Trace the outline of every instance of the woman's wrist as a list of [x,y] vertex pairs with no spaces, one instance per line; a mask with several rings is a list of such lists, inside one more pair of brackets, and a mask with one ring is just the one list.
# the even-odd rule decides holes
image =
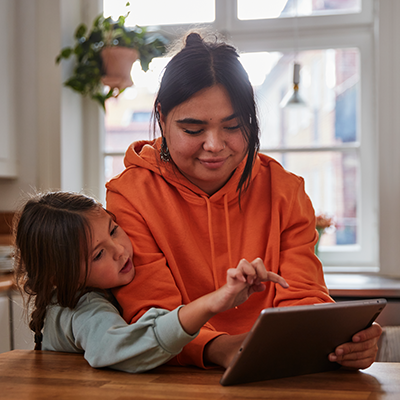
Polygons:
[[205,346],[203,354],[203,360],[205,365],[218,365],[227,368],[234,356],[239,350],[241,345],[247,334],[248,333],[236,335],[230,335],[224,334],[213,339]]

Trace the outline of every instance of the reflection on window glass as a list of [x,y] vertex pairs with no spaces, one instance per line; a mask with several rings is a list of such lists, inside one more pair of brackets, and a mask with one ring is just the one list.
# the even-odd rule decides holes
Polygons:
[[120,15],[126,15],[128,10],[131,12],[126,20],[126,25],[131,26],[137,25],[142,26],[167,24],[187,24],[213,22],[215,19],[215,0],[156,0],[129,0],[130,6],[126,7],[127,0],[103,0],[104,16],[111,16],[114,20]]
[[[105,125],[106,129],[105,142],[105,153],[124,152],[133,141],[142,140],[148,140],[153,138],[151,123],[151,116],[155,94],[158,89],[159,79],[163,69],[169,60],[168,57],[154,59],[149,65],[149,69],[146,73],[141,69],[138,60],[133,64],[131,75],[134,85],[128,88],[116,98],[108,99],[106,103]],[[119,174],[119,170],[114,172]]]
[[359,141],[358,122],[358,98],[360,73],[359,68],[359,49],[331,49],[300,52],[295,59],[301,66],[299,92],[306,105],[302,107],[281,107],[282,100],[293,92],[293,74],[294,54],[280,54],[274,57],[276,61],[273,67],[266,76],[263,83],[255,87],[256,96],[260,119],[261,137],[261,148],[309,147],[334,146]]
[[312,201],[316,214],[324,214],[333,218],[335,226],[327,230],[321,239],[320,246],[349,245],[357,244],[359,239],[357,235],[357,189],[359,178],[358,154],[355,150],[341,152],[308,152],[296,153],[292,152],[268,154],[273,158],[280,162],[286,169],[304,178],[306,190]]
[[243,66],[246,70],[249,76],[250,82],[254,87],[262,85],[265,80],[267,76],[276,65],[280,58],[281,58],[282,54],[277,52],[254,52],[252,53],[242,53],[240,56],[240,60]]
[[116,176],[116,175],[124,170],[123,158],[125,158],[121,155],[117,156],[107,156],[104,158],[104,162],[105,180],[107,181]]
[[266,19],[288,17],[301,16],[328,15],[348,13],[357,13],[361,11],[361,0],[275,0],[271,1],[261,0],[237,0],[238,12],[238,18],[241,20]]

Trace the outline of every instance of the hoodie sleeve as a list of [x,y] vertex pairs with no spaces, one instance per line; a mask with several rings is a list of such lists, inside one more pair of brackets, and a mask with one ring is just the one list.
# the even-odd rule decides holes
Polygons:
[[283,289],[278,285],[276,285],[276,295],[274,301],[274,307],[302,305],[329,302],[333,302],[329,294],[325,284],[321,263],[314,253],[314,247],[318,237],[315,227],[315,213],[311,201],[306,193],[304,189],[304,179],[297,177],[298,181],[297,190],[293,191],[289,204],[281,202],[279,214],[281,219],[279,224],[281,228],[280,237],[280,251],[279,272],[286,280],[290,286],[289,290]]
[[197,335],[188,335],[181,326],[178,317],[179,307],[171,312],[166,310],[153,308],[148,311],[135,323],[130,325],[126,323],[112,304],[100,295],[92,292],[84,296],[74,310],[57,306],[53,307],[46,319],[44,349],[53,351],[84,352],[84,356],[90,365],[95,368],[108,367],[126,372],[135,373],[146,371],[154,368],[166,362],[178,354],[187,343],[194,339]]

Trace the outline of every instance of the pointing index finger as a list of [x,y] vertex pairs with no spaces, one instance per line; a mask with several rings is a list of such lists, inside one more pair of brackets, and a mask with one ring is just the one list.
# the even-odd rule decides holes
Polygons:
[[267,271],[263,262],[260,258],[257,258],[251,263],[256,270],[259,281],[269,281],[280,284],[283,288],[287,288],[290,286],[289,285],[284,278],[273,272],[269,271]]

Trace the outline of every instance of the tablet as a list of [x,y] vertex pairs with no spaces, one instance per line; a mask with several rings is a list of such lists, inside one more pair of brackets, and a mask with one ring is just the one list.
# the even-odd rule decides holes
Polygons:
[[313,373],[337,369],[341,365],[328,361],[328,356],[337,346],[346,342],[350,342],[353,335],[371,325],[386,305],[386,299],[373,299],[367,300],[348,301],[301,306],[283,307],[266,309],[262,310],[254,325],[244,341],[240,349],[221,378],[220,383],[225,386]]

